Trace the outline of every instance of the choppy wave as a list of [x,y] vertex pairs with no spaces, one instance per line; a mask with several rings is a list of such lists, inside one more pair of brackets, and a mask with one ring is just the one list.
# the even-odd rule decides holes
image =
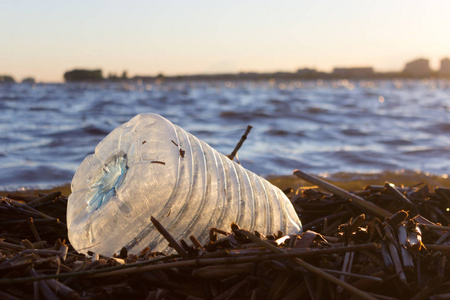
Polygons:
[[98,142],[112,130],[138,113],[151,112],[160,114],[208,143],[222,153],[229,154],[249,124],[254,127],[239,153],[239,159],[245,167],[263,176],[291,174],[297,168],[315,174],[351,174],[352,178],[363,178],[368,174],[377,174],[381,176],[401,170],[415,170],[445,179],[450,172],[450,81],[310,81],[272,82],[171,82],[159,84],[143,84],[139,82],[90,84],[24,84],[0,85],[0,168],[0,189],[25,186],[46,187],[70,182],[77,167],[86,155],[92,153]]

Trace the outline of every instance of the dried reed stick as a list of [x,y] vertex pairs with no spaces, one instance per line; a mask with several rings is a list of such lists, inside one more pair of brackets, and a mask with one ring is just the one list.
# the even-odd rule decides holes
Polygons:
[[244,142],[247,138],[247,137],[250,132],[252,128],[252,126],[250,125],[248,125],[246,130],[244,134],[241,138],[240,140],[233,151],[228,155],[227,156],[230,160],[234,160],[234,159],[236,156],[238,151],[242,146]]
[[369,202],[358,196],[348,192],[336,186],[322,180],[316,177],[303,172],[299,170],[295,170],[293,173],[298,177],[320,187],[341,197],[345,199],[349,199],[356,205],[362,209],[367,212],[375,215],[379,217],[384,218],[392,216],[392,213],[370,202]]
[[162,225],[161,223],[152,216],[151,219],[152,222],[155,227],[164,237],[168,241],[170,246],[174,248],[178,253],[180,255],[187,258],[188,254],[187,253],[182,247],[172,236]]
[[[313,273],[327,280],[332,282],[341,287],[345,289],[361,299],[375,300],[376,298],[370,295],[363,291],[358,289],[347,283],[342,281],[330,274],[329,274],[322,270],[312,265],[297,257],[293,259],[296,264]],[[279,253],[285,252],[285,250],[277,247],[273,245],[266,241],[262,240],[252,233],[245,230],[239,229],[239,233],[244,235],[260,245],[265,247],[270,250],[274,252]]]

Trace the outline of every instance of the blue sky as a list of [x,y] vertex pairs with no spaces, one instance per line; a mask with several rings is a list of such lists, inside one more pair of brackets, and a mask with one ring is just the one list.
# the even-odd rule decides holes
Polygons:
[[432,68],[437,68],[440,59],[450,55],[450,40],[447,35],[450,30],[450,1],[316,1],[139,1],[30,1],[17,0],[13,1],[0,1],[0,74],[12,74],[18,81],[27,76],[33,76],[40,81],[61,81],[63,72],[76,67],[89,68],[102,68],[105,74],[110,72],[119,73],[126,69],[129,75],[163,73],[168,75],[225,72],[254,71],[293,71],[302,67],[311,67],[329,72],[335,66],[372,66],[378,71],[400,70],[406,61],[421,57],[430,58]]

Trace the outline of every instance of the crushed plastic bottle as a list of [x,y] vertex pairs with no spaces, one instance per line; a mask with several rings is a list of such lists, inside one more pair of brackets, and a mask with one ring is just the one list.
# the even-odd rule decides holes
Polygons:
[[168,244],[154,227],[150,219],[154,217],[167,229],[176,240],[184,239],[189,241],[189,236],[194,235],[203,245],[209,239],[209,227],[214,227],[229,230],[230,223],[235,222],[241,227],[251,231],[256,230],[263,234],[272,234],[280,230],[287,234],[295,234],[301,232],[301,223],[291,203],[281,190],[218,152],[208,145],[161,116],[154,114],[140,114],[114,130],[99,143],[94,154],[87,156],[77,170],[72,181],[72,193],[69,197],[67,212],[68,233],[71,244],[79,252],[86,253],[90,251],[109,256],[126,246],[128,253],[137,253],[148,246],[153,251],[170,251]]

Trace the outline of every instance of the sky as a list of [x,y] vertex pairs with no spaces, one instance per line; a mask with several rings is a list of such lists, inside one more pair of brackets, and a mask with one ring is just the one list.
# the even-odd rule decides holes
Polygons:
[[306,67],[329,72],[335,67],[373,66],[376,71],[400,71],[406,62],[421,57],[428,58],[433,69],[438,69],[440,59],[450,56],[450,1],[384,0],[370,1],[352,0],[330,1],[291,0],[277,1],[210,1],[138,1],[94,0],[64,1],[0,0],[0,75],[11,75],[19,81],[28,76],[34,77],[37,81],[62,82],[64,72],[75,68],[102,69],[104,74],[127,72],[129,76],[142,75],[174,75],[208,73],[293,71]]

